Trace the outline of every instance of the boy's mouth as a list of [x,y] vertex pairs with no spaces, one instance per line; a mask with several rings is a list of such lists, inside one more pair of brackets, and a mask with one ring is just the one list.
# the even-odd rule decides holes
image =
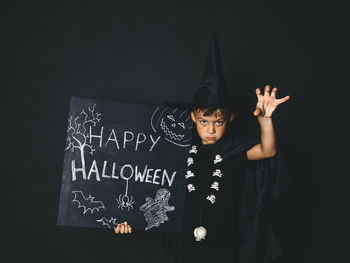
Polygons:
[[215,137],[206,137],[208,141],[209,140],[215,140]]

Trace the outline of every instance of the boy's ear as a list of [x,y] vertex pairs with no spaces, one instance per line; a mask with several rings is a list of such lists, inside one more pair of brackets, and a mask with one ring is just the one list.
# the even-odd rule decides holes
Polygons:
[[193,111],[191,111],[191,119],[194,120],[192,121],[196,123],[196,118]]
[[233,122],[232,121],[234,118],[234,113],[231,113],[231,115],[229,121],[229,122]]

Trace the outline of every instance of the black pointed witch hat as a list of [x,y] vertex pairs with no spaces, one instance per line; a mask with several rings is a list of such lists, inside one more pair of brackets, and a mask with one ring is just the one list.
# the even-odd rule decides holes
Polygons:
[[167,106],[174,107],[185,108],[190,109],[195,106],[202,107],[220,108],[223,107],[233,108],[233,102],[229,87],[228,87],[224,77],[224,74],[221,59],[219,47],[217,38],[216,33],[214,33],[211,41],[205,70],[203,78],[199,88],[194,95],[191,103],[171,102],[164,102],[163,104]]

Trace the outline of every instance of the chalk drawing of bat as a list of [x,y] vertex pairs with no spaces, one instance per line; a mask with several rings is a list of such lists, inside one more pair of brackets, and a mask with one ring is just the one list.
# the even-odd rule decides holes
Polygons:
[[72,202],[77,202],[78,204],[78,208],[83,208],[83,214],[84,214],[89,211],[92,215],[95,210],[99,211],[99,209],[105,209],[105,207],[102,201],[94,201],[95,196],[94,198],[90,195],[86,198],[83,193],[82,191],[72,191],[73,195],[74,193],[74,200],[73,198]]
[[111,217],[108,221],[105,217],[101,217],[103,218],[96,220],[97,222],[101,222],[102,224],[107,226],[110,230],[111,229],[117,226],[119,224],[116,222],[116,218]]

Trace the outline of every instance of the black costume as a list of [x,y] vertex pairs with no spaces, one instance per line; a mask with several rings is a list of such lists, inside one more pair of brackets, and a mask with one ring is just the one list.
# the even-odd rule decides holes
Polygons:
[[[271,229],[264,210],[270,202],[275,199],[287,189],[289,182],[286,170],[280,152],[271,158],[255,161],[248,161],[246,152],[260,141],[245,141],[243,137],[237,136],[231,136],[227,134],[215,144],[199,146],[198,151],[199,155],[196,170],[200,177],[196,195],[191,192],[186,193],[183,233],[178,234],[172,233],[164,233],[163,240],[163,247],[176,258],[176,262],[212,262],[216,260],[223,262],[255,263],[270,262],[281,253],[280,247]],[[213,156],[218,153],[223,157],[222,174],[222,188],[218,191],[216,203],[212,204],[205,199],[210,185],[211,169]],[[201,207],[203,208],[202,223],[208,230],[206,239],[198,242],[194,240],[193,229],[198,226]]]
[[[202,144],[195,128],[193,134],[192,144],[197,146],[198,152],[193,164],[194,176],[186,177],[188,190],[186,194],[184,213],[184,225],[182,233],[164,233],[162,243],[164,248],[175,257],[175,262],[187,263],[208,262],[254,263],[268,263],[281,254],[280,247],[272,231],[265,213],[268,205],[288,188],[289,182],[286,170],[279,149],[274,157],[250,162],[247,158],[247,151],[261,141],[248,141],[240,136],[234,136],[229,127],[222,138],[214,144]],[[204,76],[201,86],[194,95],[193,102],[189,104],[169,102],[164,104],[170,106],[191,108],[192,106],[211,107],[215,109],[222,107],[234,108],[234,99],[231,95],[224,78],[216,35],[214,34],[211,44]],[[199,226],[204,226],[208,233],[202,241],[196,241],[193,234],[193,229]],[[222,159],[217,167],[214,161],[216,154]],[[214,176],[213,172],[218,166],[222,176]],[[215,184],[220,187],[216,189],[211,186],[214,177]],[[214,193],[214,200],[209,198],[205,198]]]

